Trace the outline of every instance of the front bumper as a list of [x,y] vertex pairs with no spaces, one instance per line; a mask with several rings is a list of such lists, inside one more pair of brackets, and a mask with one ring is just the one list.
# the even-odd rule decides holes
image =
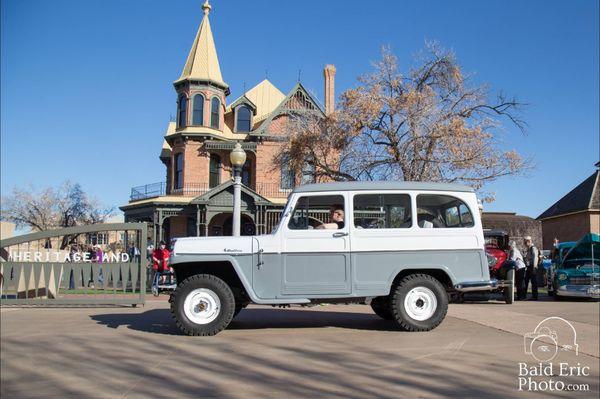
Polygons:
[[507,280],[501,280],[491,279],[491,280],[464,282],[462,282],[454,285],[454,289],[457,291],[462,292],[489,291],[492,291],[496,289],[510,286],[511,282]]
[[595,284],[593,285],[566,285],[558,286],[556,290],[555,294],[561,296],[573,297],[596,298],[600,298],[600,285]]

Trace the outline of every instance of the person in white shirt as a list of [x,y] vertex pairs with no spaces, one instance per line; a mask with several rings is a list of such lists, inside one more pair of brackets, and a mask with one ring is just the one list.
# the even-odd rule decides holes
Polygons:
[[510,248],[508,260],[514,262],[515,274],[515,284],[517,292],[517,300],[524,300],[526,296],[524,289],[524,281],[526,266],[522,255],[520,251],[517,247],[515,241],[511,241],[509,245]]

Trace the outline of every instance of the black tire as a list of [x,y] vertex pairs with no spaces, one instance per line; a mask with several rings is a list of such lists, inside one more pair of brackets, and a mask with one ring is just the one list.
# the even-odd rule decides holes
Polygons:
[[[443,285],[435,278],[426,274],[412,274],[403,278],[393,290],[391,296],[391,310],[395,321],[402,330],[409,331],[430,331],[439,325],[444,319],[446,315],[448,307],[448,295]],[[404,304],[405,297],[411,290],[418,287],[423,287],[432,291],[436,298],[437,305],[432,314],[428,319],[420,321],[413,318],[407,313]]]
[[511,269],[506,272],[508,273],[507,274],[506,279],[510,281],[511,283],[509,287],[505,287],[504,290],[504,299],[506,304],[512,304],[514,303],[515,295],[515,269]]
[[[230,287],[222,280],[216,276],[205,274],[199,274],[187,278],[182,283],[178,284],[177,288],[170,298],[171,306],[171,312],[179,329],[186,335],[195,336],[211,336],[217,334],[228,326],[234,315],[236,305],[234,296]],[[184,309],[184,303],[187,296],[193,291],[200,288],[209,289],[218,296],[220,303],[219,315],[212,322],[205,324],[195,323],[186,316]]]
[[376,297],[371,301],[370,305],[375,314],[385,320],[394,320],[394,317],[392,313],[390,304],[389,297]]

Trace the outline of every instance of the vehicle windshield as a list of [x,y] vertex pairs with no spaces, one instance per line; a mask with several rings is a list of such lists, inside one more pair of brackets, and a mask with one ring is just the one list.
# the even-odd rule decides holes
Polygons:
[[288,198],[288,201],[283,209],[280,214],[279,223],[278,222],[270,233],[271,234],[276,234],[276,233],[279,229],[285,218],[285,215],[290,212],[291,201]]

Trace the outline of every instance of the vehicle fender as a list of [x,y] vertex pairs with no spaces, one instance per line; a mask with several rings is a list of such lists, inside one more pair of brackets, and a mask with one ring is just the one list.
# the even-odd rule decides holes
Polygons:
[[248,295],[253,302],[260,303],[260,301],[253,291],[251,283],[248,280],[240,263],[237,258],[246,257],[250,262],[249,272],[251,273],[252,254],[249,255],[235,256],[223,254],[224,255],[180,255],[173,259],[171,265],[176,268],[178,264],[189,263],[200,263],[223,262],[227,262],[231,264],[235,272],[240,280]]
[[437,271],[442,272],[446,274],[450,280],[452,285],[457,284],[458,281],[451,269],[444,265],[440,264],[422,264],[412,265],[408,265],[400,266],[393,271],[389,277],[387,284],[388,292],[391,292],[391,289],[397,277],[404,272],[410,270],[418,274],[420,270],[425,273],[432,271]]

